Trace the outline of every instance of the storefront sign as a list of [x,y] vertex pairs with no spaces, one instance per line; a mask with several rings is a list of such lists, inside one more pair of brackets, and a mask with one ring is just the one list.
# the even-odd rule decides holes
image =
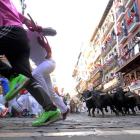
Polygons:
[[110,81],[104,85],[104,90],[107,89],[112,86],[116,85],[118,82],[117,78],[114,78],[114,79]]

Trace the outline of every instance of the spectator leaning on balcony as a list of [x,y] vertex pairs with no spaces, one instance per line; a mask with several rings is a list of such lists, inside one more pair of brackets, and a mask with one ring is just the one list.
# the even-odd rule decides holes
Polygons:
[[109,80],[110,81],[114,79],[114,73],[111,73]]

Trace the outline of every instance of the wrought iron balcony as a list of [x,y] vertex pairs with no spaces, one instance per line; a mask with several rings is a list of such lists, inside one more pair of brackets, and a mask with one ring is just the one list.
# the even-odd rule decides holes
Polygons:
[[122,57],[118,59],[119,66],[121,67],[125,65],[127,65],[125,64],[131,62],[131,60],[135,57],[140,54],[139,46],[137,43],[134,47],[134,48],[129,49],[126,53],[126,55],[122,55]]
[[98,64],[94,70],[90,72],[90,77],[92,78],[99,72],[103,71],[102,66],[98,66]]
[[128,32],[128,33],[132,33],[140,24],[139,19],[139,15],[138,14],[134,16],[132,21],[129,22],[131,23],[127,26]]
[[124,30],[122,34],[120,35],[118,41],[119,39],[119,44],[122,44],[128,37],[127,33],[127,29],[122,29]]
[[113,39],[112,39],[109,41],[108,42],[105,50],[102,51],[101,56],[103,57],[107,55],[107,54],[116,43],[116,37]]
[[104,32],[104,36],[107,36],[110,31],[110,30],[113,26],[115,22],[113,21],[109,21],[109,22]]
[[104,74],[108,72],[117,65],[118,65],[117,60],[114,58],[112,58],[108,63],[103,65],[103,72]]
[[134,1],[135,0],[125,0],[125,8],[129,8]]
[[125,14],[125,10],[124,6],[120,6],[118,11],[117,14],[117,22],[120,22],[122,18],[123,18]]

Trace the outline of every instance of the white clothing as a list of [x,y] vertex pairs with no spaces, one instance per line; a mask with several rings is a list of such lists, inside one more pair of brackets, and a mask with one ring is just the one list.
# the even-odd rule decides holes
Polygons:
[[60,109],[61,113],[65,113],[67,110],[67,108],[60,98],[55,92],[52,85],[51,81],[50,74],[51,73],[54,71],[55,67],[55,61],[54,63],[53,59],[45,59],[44,62],[41,63],[32,73],[33,77],[37,80],[46,92],[50,97],[52,101],[56,104],[56,106]]
[[44,110],[43,109],[41,106],[29,92],[28,94],[27,105],[29,110],[31,114],[35,114],[35,115],[39,113],[40,110]]
[[30,49],[30,59],[32,59],[32,60],[37,66],[44,61],[45,57],[47,56],[47,52],[46,52],[45,48],[42,47],[38,42],[37,37],[43,36],[43,33],[40,33],[39,35],[39,33],[35,31],[33,32],[28,29],[26,29],[28,38],[29,39]]
[[17,101],[20,106],[22,110],[27,109],[28,109],[27,102],[28,98],[28,94],[22,94],[24,95],[20,95],[20,96],[17,100]]
[[30,41],[29,43],[31,48],[30,51],[30,58],[37,66],[37,67],[32,73],[33,77],[37,80],[46,92],[50,97],[52,101],[56,104],[56,106],[60,109],[61,113],[65,113],[67,110],[66,106],[65,105],[59,97],[55,92],[52,85],[51,81],[50,74],[51,73],[54,71],[55,67],[55,62],[52,58],[48,59],[44,58],[47,56],[47,52],[46,51],[38,42],[37,37],[42,36],[43,36],[42,32],[40,35],[38,32],[32,32],[29,30],[25,30],[27,31],[27,35]]
[[1,103],[1,102],[3,98],[3,94],[0,94],[0,115],[2,115],[4,110],[6,109],[4,105],[2,104]]
[[[15,98],[9,101],[8,100],[8,105],[14,108],[15,109],[17,109],[15,110],[19,112],[22,111],[21,107],[19,105],[16,100],[16,96]],[[5,105],[6,101],[4,97],[1,101],[1,104]]]

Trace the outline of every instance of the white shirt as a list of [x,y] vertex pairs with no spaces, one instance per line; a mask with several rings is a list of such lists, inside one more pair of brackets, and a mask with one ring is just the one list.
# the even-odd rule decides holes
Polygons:
[[37,66],[44,61],[46,56],[47,56],[47,52],[46,52],[45,48],[42,47],[38,42],[37,37],[43,36],[43,33],[40,33],[39,35],[39,33],[35,31],[33,32],[28,29],[26,29],[27,35],[29,40],[30,48],[30,58],[36,65]]

